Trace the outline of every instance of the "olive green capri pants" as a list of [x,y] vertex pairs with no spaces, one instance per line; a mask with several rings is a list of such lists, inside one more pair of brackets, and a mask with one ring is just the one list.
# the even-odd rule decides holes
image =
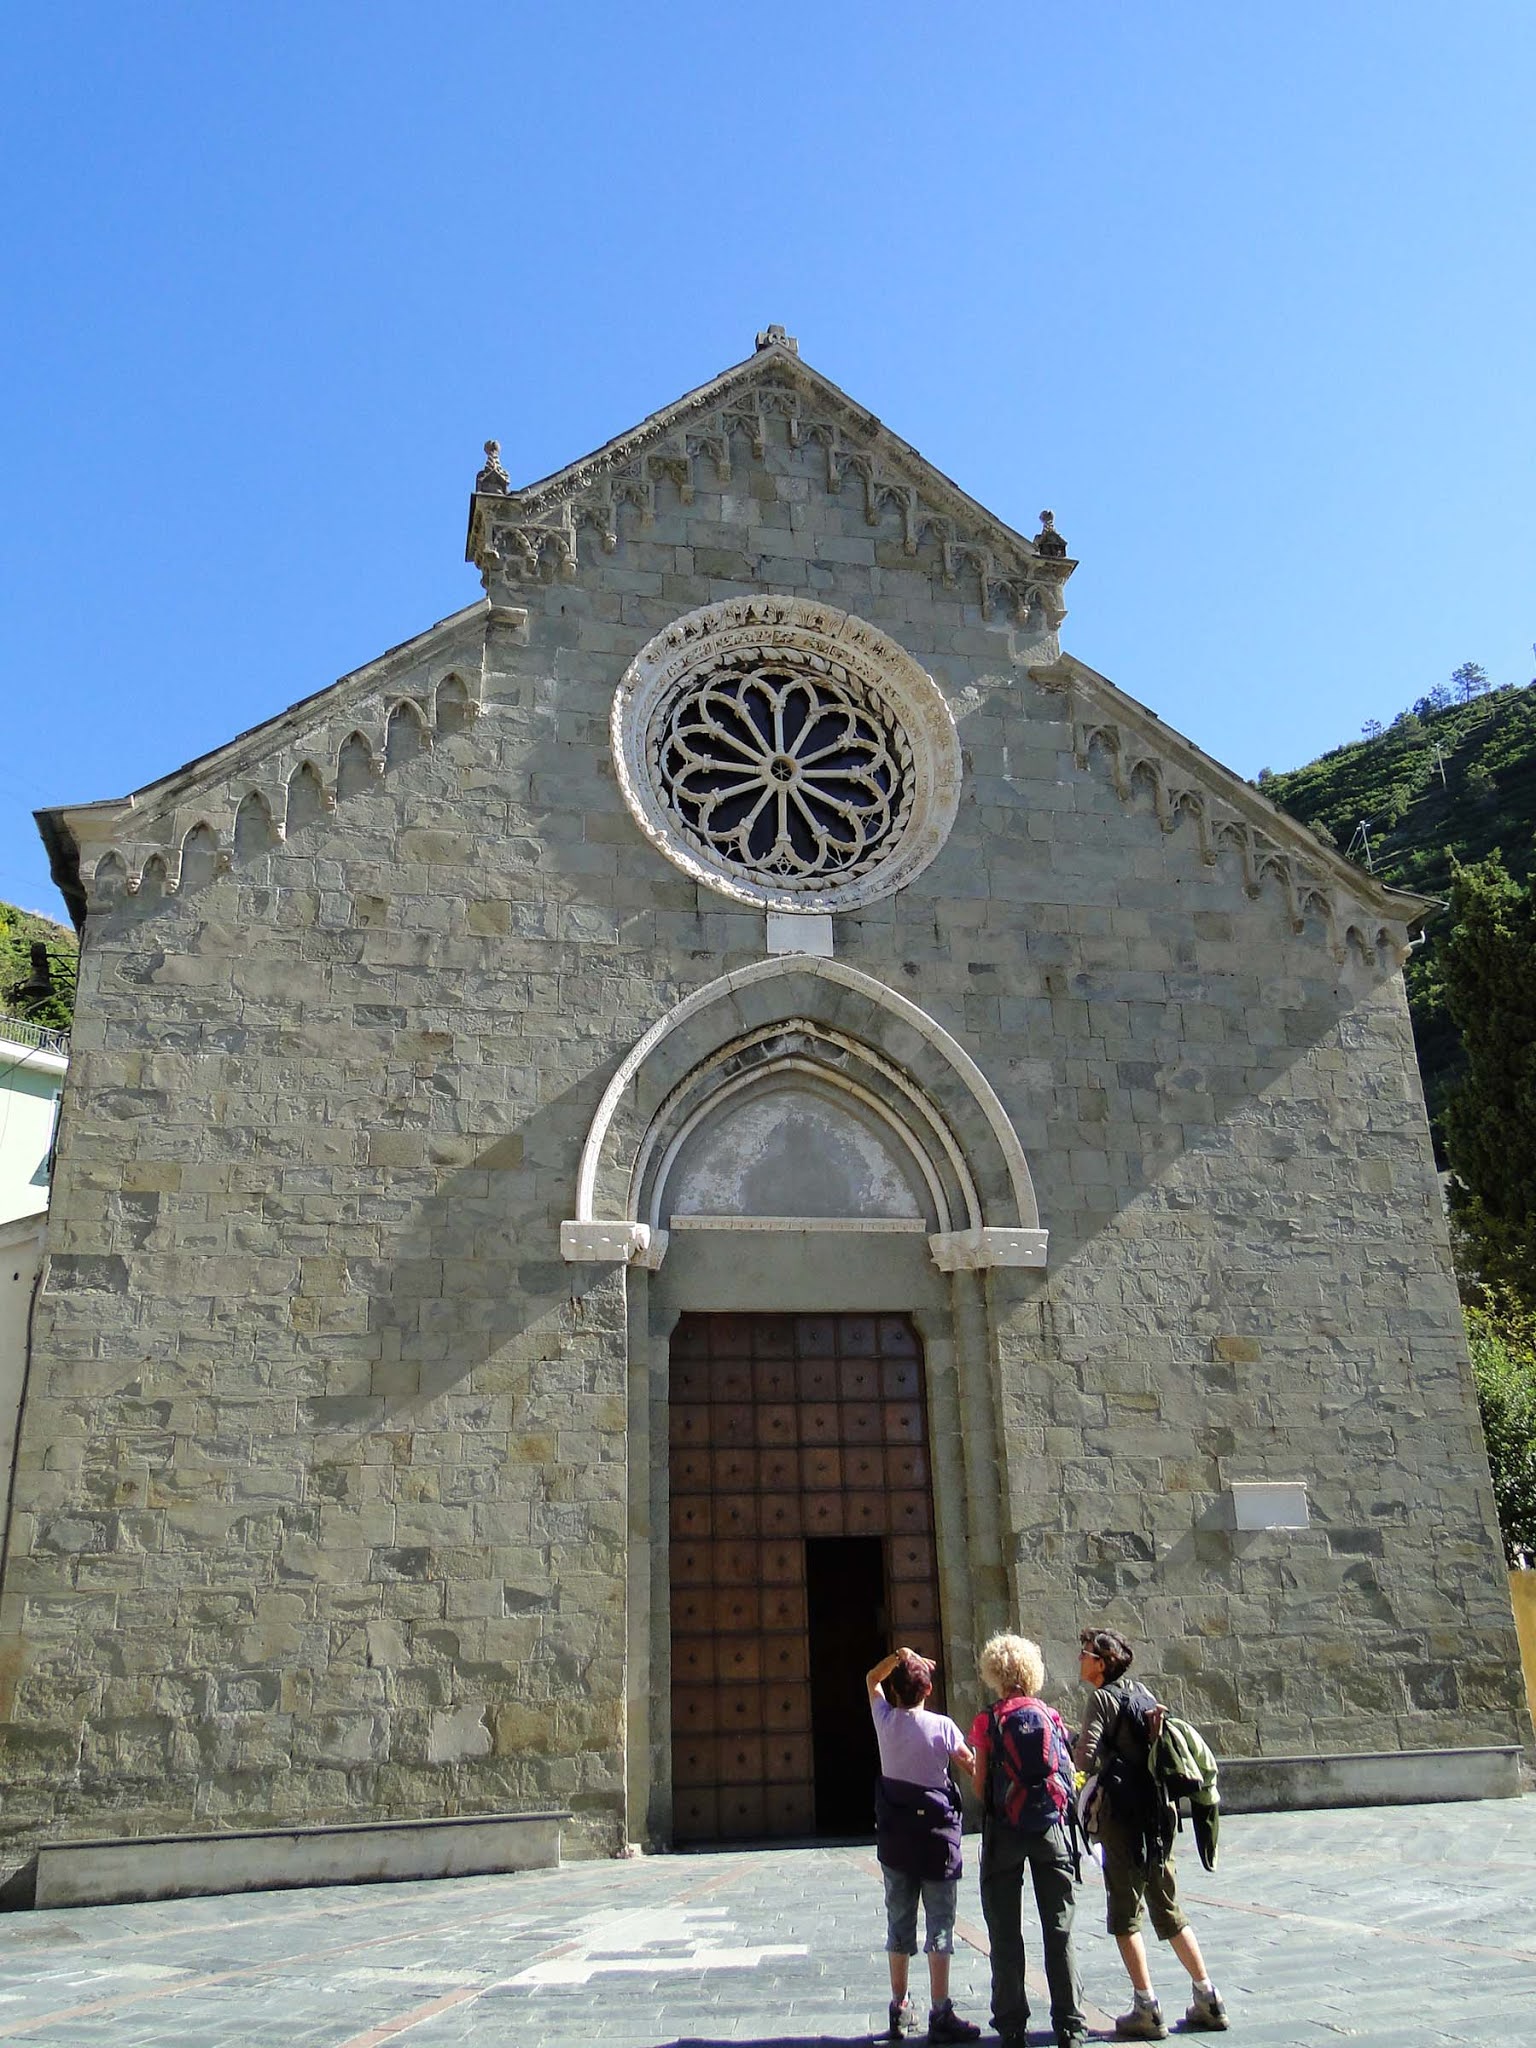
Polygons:
[[1130,1935],[1141,1930],[1144,1906],[1158,1939],[1167,1942],[1189,1925],[1178,1903],[1173,1857],[1138,1868],[1133,1859],[1130,1835],[1107,1816],[1100,1823],[1099,1839],[1103,1850],[1103,1871],[1107,1902],[1107,1929],[1112,1936]]

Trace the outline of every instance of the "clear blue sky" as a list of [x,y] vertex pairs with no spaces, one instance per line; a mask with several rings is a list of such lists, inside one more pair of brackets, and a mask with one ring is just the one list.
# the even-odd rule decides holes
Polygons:
[[1047,504],[1078,557],[1065,644],[1243,774],[1293,765],[1393,714],[1467,658],[1508,682],[1536,673],[1536,510],[1531,463],[1536,394],[1536,11],[1527,0],[1394,0],[883,4],[424,5],[278,0],[243,6],[47,2],[3,14],[0,594],[6,624],[0,790],[0,897],[58,913],[30,810],[120,794],[230,737],[479,595],[461,555],[467,497],[484,437],[498,435],[515,482],[545,474],[750,352],[755,329],[782,321],[812,361],[1012,524],[1029,532]]

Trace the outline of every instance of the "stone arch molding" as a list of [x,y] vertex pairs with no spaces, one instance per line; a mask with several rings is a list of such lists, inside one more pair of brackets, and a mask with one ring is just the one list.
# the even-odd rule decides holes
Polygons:
[[[800,955],[769,959],[721,977],[685,997],[639,1038],[610,1080],[587,1131],[578,1169],[575,1216],[561,1225],[561,1255],[571,1263],[639,1264],[655,1270],[667,1254],[667,1232],[661,1227],[668,1174],[690,1132],[734,1092],[773,1074],[813,1076],[818,1086],[840,1090],[910,1156],[938,1226],[928,1234],[929,1250],[941,1270],[1045,1265],[1047,1244],[1025,1155],[1007,1112],[981,1069],[949,1031],[911,1000],[841,961]],[[761,1225],[815,1229],[818,1219],[762,1218]]]

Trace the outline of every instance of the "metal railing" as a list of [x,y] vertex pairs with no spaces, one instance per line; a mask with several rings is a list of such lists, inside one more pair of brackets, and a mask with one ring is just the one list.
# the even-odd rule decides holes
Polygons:
[[41,1025],[29,1019],[14,1017],[0,1011],[0,1039],[14,1044],[34,1047],[67,1058],[70,1050],[70,1036],[68,1031]]

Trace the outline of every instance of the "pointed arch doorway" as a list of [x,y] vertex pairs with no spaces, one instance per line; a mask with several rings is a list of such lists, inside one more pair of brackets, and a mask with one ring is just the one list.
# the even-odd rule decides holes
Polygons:
[[942,1641],[922,1342],[907,1314],[687,1314],[678,1319],[670,1346],[669,1430],[673,1837],[679,1845],[729,1840],[858,1834],[871,1828],[877,1759],[862,1675],[893,1641],[912,1640],[934,1654]]
[[979,1636],[1008,1614],[1006,1459],[996,1404],[999,1366],[986,1268],[1044,1264],[1045,1244],[1024,1154],[1000,1101],[958,1043],[907,999],[840,961],[799,956],[756,963],[687,996],[637,1041],[606,1089],[583,1146],[574,1216],[560,1227],[566,1259],[624,1263],[629,1379],[629,1568],[626,1685],[626,1794],[632,1838],[664,1845],[867,1831],[875,1766],[861,1675],[896,1636],[938,1657],[954,1682]]

